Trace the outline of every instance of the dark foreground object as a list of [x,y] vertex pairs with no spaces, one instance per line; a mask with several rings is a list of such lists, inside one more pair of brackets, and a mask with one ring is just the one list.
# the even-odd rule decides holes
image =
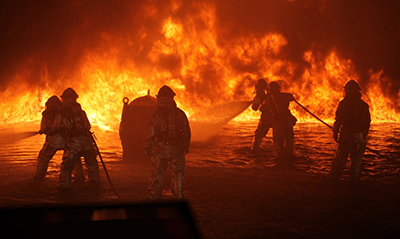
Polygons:
[[183,202],[172,202],[168,203],[154,203],[115,206],[63,207],[30,208],[26,209],[4,209],[0,211],[2,234],[12,236],[12,238],[123,238],[177,238],[199,238],[192,216],[187,203]]

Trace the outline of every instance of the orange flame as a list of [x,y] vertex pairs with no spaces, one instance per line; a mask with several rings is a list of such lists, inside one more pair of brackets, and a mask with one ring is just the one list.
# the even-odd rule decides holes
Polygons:
[[[119,59],[123,54],[121,45],[132,45],[130,39],[114,40],[104,33],[104,48],[88,51],[75,75],[75,80],[66,80],[61,75],[59,79],[48,79],[45,65],[42,76],[43,85],[34,87],[23,80],[30,77],[29,64],[21,66],[20,73],[12,79],[12,83],[0,97],[1,123],[6,124],[33,121],[39,121],[46,101],[53,94],[60,95],[64,89],[71,86],[80,94],[78,101],[86,111],[92,124],[97,125],[106,130],[117,130],[123,107],[122,98],[127,97],[133,99],[147,94],[148,88],[153,96],[163,84],[171,86],[177,94],[176,99],[179,107],[186,111],[189,116],[210,105],[232,100],[251,100],[254,95],[254,84],[257,79],[262,77],[281,82],[284,91],[293,93],[298,101],[321,118],[328,121],[333,120],[336,107],[343,95],[343,86],[350,79],[359,79],[352,61],[348,59],[341,59],[334,50],[321,62],[314,56],[319,53],[310,49],[304,53],[304,59],[311,66],[306,69],[300,79],[294,81],[290,79],[297,67],[295,63],[280,57],[282,50],[288,43],[284,36],[278,33],[270,33],[263,35],[246,35],[231,40],[223,39],[224,44],[217,38],[215,22],[215,7],[209,3],[199,3],[198,11],[191,16],[190,21],[182,22],[172,16],[181,6],[180,1],[174,1],[170,16],[163,22],[163,26],[159,31],[159,35],[146,57],[146,64],[141,64],[132,60],[121,64]],[[371,70],[369,83],[363,91],[363,97],[370,105],[373,122],[399,122],[399,117],[389,99],[385,98],[380,82],[390,80],[382,77],[383,71],[375,72]],[[302,122],[316,121],[294,103],[291,108],[294,115]],[[260,114],[247,109],[244,113],[238,116],[235,120],[256,120]],[[150,4],[145,6],[145,17],[152,18],[157,14],[157,9]],[[137,35],[144,42],[148,34],[143,27]],[[286,69],[287,77],[281,74],[282,69]],[[237,71],[239,65],[244,71]]]

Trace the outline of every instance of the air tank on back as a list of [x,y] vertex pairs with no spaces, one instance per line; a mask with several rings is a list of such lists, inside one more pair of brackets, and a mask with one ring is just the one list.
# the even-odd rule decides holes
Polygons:
[[123,100],[123,104],[124,103],[119,131],[123,152],[123,160],[127,162],[139,163],[148,166],[147,164],[150,164],[150,157],[146,155],[144,149],[147,132],[151,117],[157,108],[157,101],[155,97],[150,96],[150,90],[147,95],[142,97],[138,97],[129,103],[129,100],[126,96]]

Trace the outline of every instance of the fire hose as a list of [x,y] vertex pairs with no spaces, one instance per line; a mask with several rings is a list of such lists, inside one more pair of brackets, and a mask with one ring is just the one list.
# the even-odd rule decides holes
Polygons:
[[108,180],[110,184],[112,189],[118,198],[119,199],[120,199],[123,204],[124,202],[117,192],[115,188],[114,187],[109,175],[103,159],[101,155],[100,151],[96,142],[97,139],[95,135],[94,136],[94,132],[90,132],[93,142],[98,154],[104,170]]
[[[105,173],[110,184],[112,189],[116,195],[121,201],[123,204],[124,202],[119,195],[114,187],[109,175],[103,159],[102,157],[99,149],[96,142],[97,138],[95,137],[94,132],[90,132],[94,145],[99,156],[101,162],[103,166]],[[39,131],[28,131],[30,132],[25,132],[21,133],[18,137],[18,139],[22,139],[34,136],[43,132]]]
[[[325,122],[321,119],[311,112],[297,101],[295,100],[293,101],[296,103],[303,109],[310,114],[315,118],[331,129],[333,129],[333,127]],[[385,157],[376,150],[374,150],[366,146],[366,149],[370,151],[380,157],[385,158]]]
[[[90,132],[94,145],[99,156],[101,162],[103,166],[105,173],[110,184],[112,189],[118,198],[123,202],[123,201],[119,195],[114,187],[109,175],[103,159],[101,155],[100,151],[97,145],[96,140],[97,140],[94,134],[94,132]],[[17,140],[21,140],[22,139],[31,137],[42,133],[41,131],[30,131],[26,132],[23,132],[19,134],[16,136]]]

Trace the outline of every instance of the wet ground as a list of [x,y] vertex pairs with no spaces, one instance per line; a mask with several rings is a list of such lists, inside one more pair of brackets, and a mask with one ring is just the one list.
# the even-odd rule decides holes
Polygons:
[[[219,129],[216,135],[206,142],[193,142],[187,158],[186,179],[186,198],[191,208],[201,236],[205,238],[264,238],[268,236],[274,238],[373,238],[380,235],[390,236],[400,231],[399,177],[400,163],[400,125],[391,123],[373,124],[368,137],[368,147],[379,152],[383,157],[378,156],[370,151],[366,152],[361,186],[354,188],[346,182],[347,176],[345,171],[344,180],[340,185],[328,185],[323,179],[328,172],[335,147],[329,127],[316,123],[298,123],[295,127],[295,150],[297,157],[294,167],[288,171],[276,171],[270,131],[264,140],[260,157],[251,156],[250,147],[254,130],[257,122],[232,122]],[[38,125],[31,124],[0,127],[0,208],[32,208],[53,205],[106,205],[146,203],[146,194],[147,182],[150,172],[149,165],[139,165],[122,161],[122,149],[117,132],[104,132],[95,130],[102,156],[114,186],[123,201],[119,199],[111,188],[103,169],[101,169],[101,184],[99,188],[92,188],[89,184],[74,185],[68,193],[59,191],[57,187],[61,152],[57,153],[50,165],[48,175],[42,183],[30,181],[35,167],[37,155],[44,141],[44,136],[40,135],[30,136],[25,132],[38,130]],[[167,182],[163,200],[171,200]]]
[[[272,140],[272,129],[267,135],[262,144],[262,155],[259,157],[253,157],[249,156],[253,130],[257,127],[254,123],[239,122],[241,123],[232,123],[222,128],[218,134],[207,143],[194,142],[191,153],[188,157],[188,164],[198,167],[205,166],[239,168],[255,168],[266,169],[275,165]],[[382,157],[368,150],[366,151],[364,159],[364,169],[363,180],[390,181],[397,180],[400,168],[400,125],[392,123],[372,124],[368,137],[368,148],[378,152]],[[330,169],[331,161],[335,151],[336,145],[332,138],[331,130],[325,125],[318,123],[299,123],[294,127],[295,139],[295,152],[298,159],[295,163],[297,169],[305,174],[326,175]]]

